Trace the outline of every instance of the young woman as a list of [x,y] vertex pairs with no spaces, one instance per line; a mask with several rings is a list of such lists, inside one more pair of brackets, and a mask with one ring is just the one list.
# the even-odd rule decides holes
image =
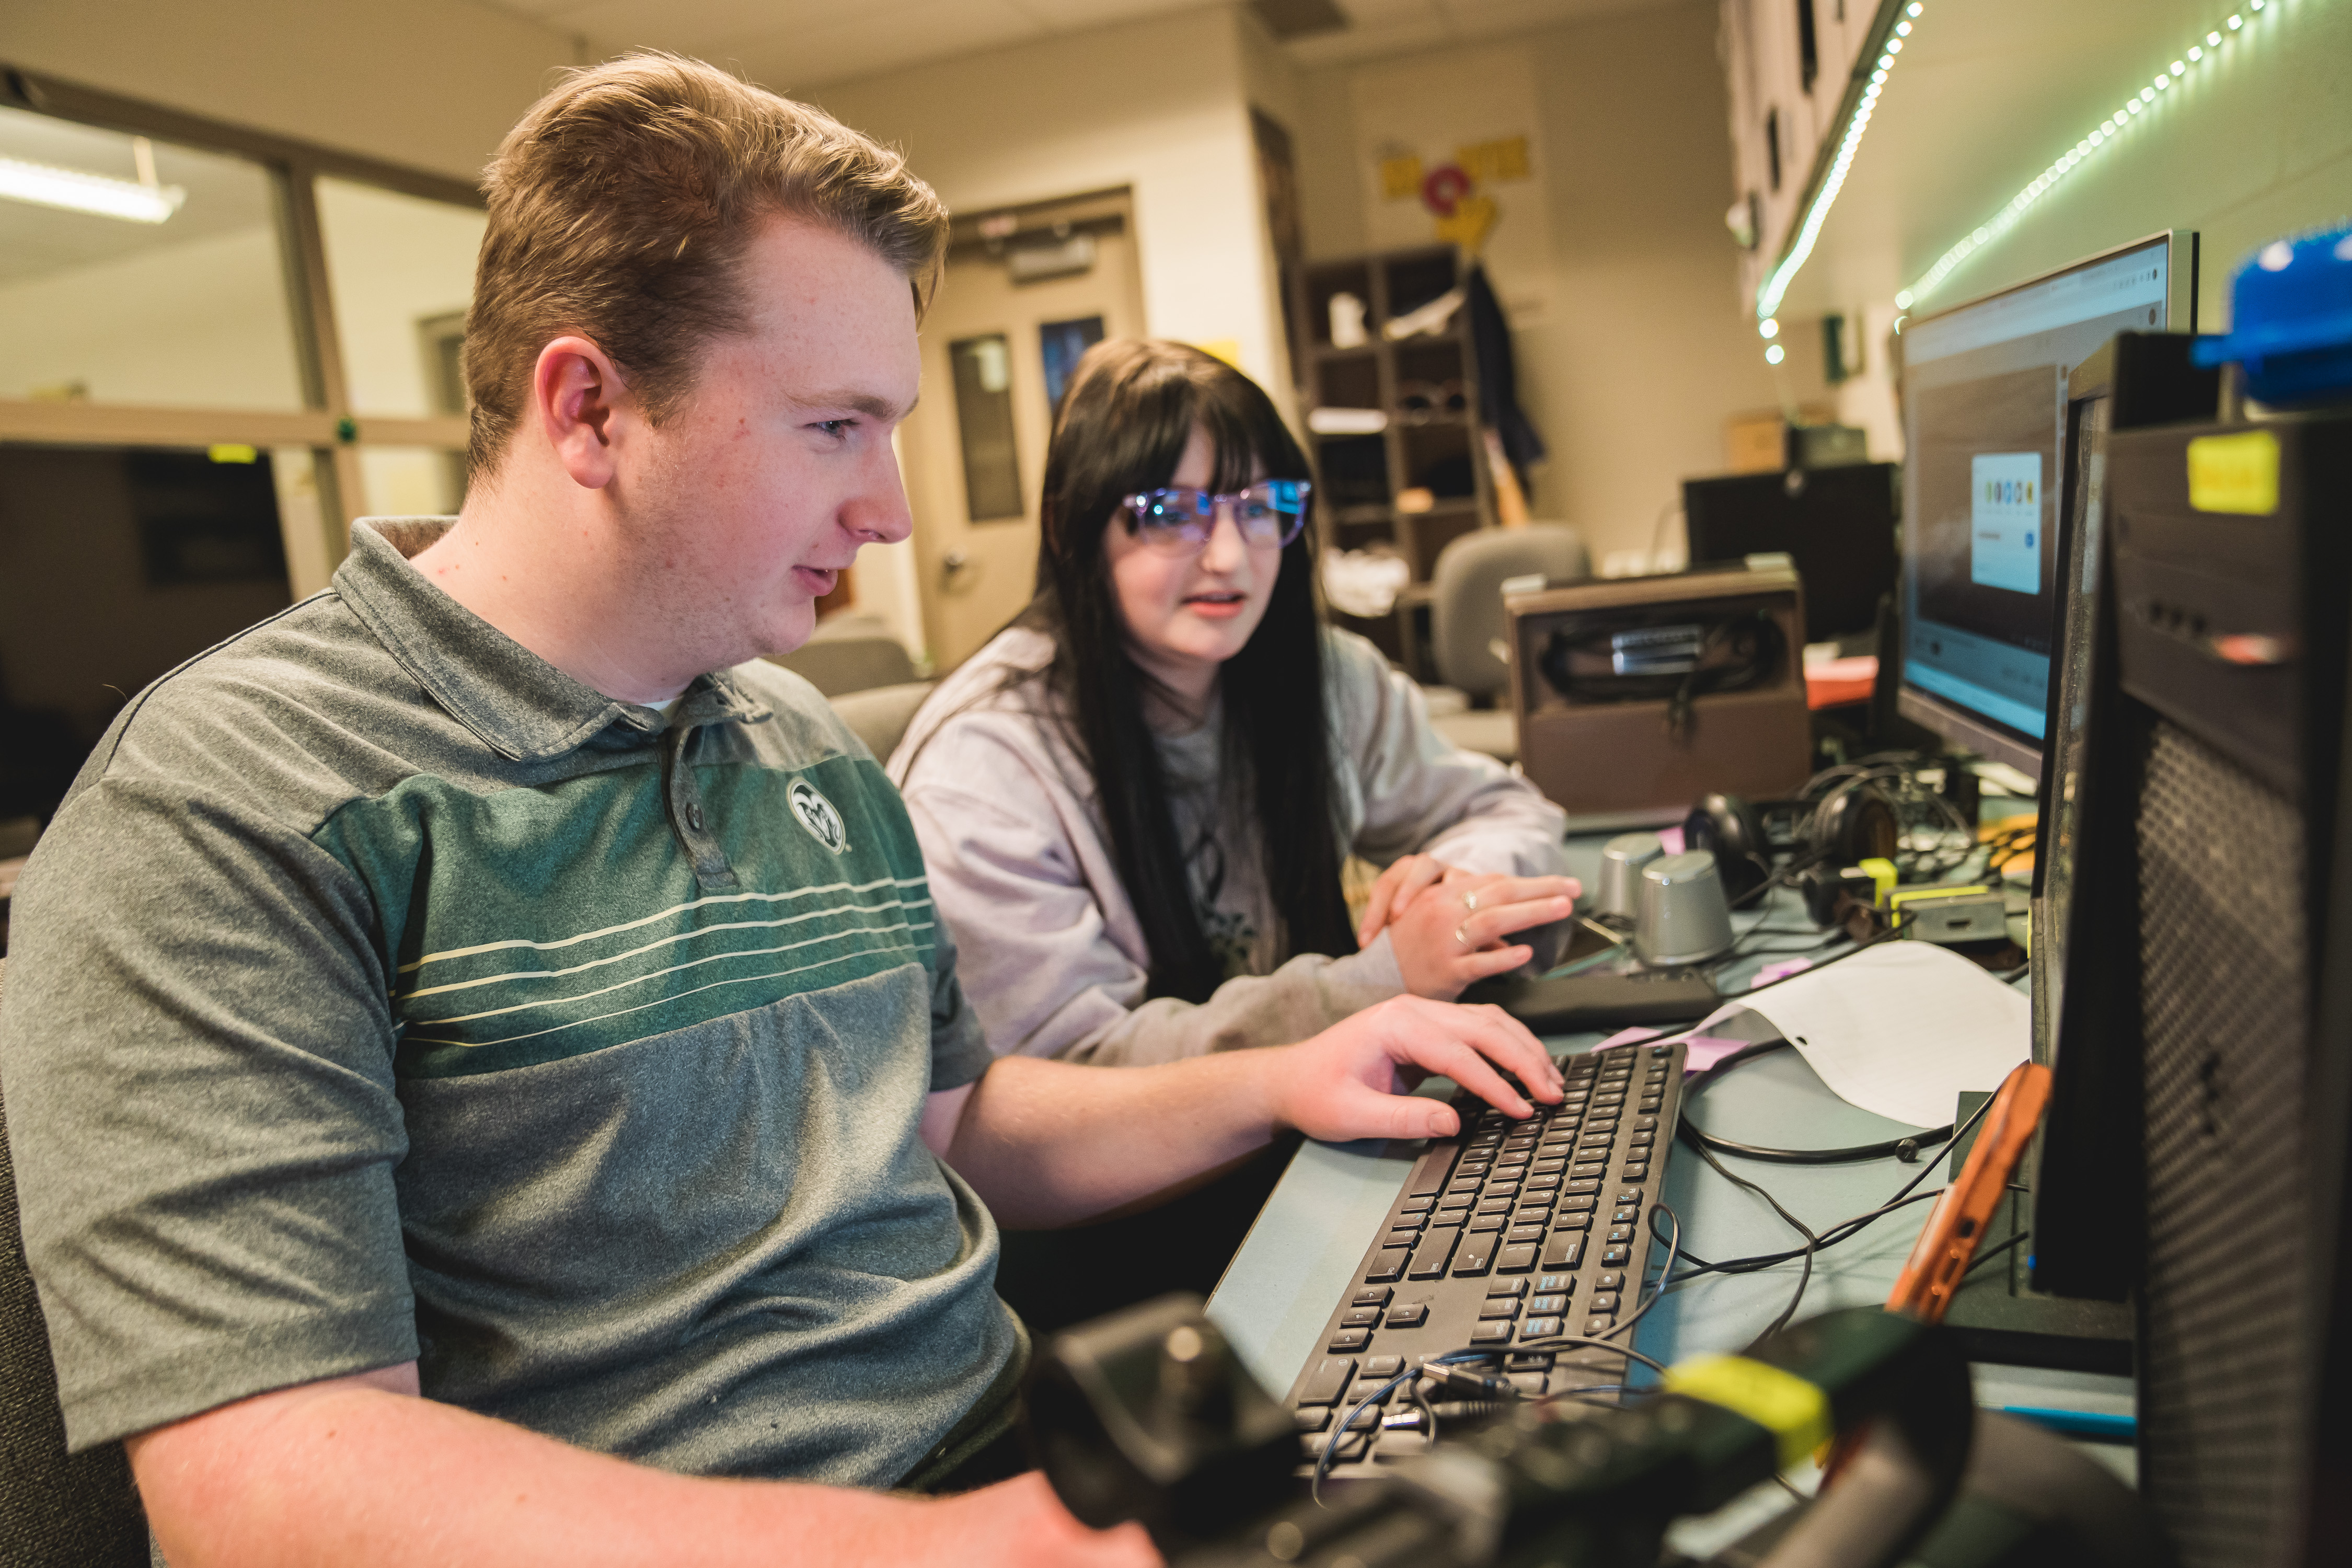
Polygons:
[[[996,1050],[1125,1065],[1305,1038],[1363,1006],[1403,991],[1450,1000],[1472,981],[1527,964],[1543,943],[1513,939],[1567,917],[1579,887],[1562,875],[1563,814],[1492,759],[1454,749],[1430,727],[1419,692],[1364,639],[1322,626],[1315,605],[1307,461],[1261,388],[1217,359],[1180,343],[1111,340],[1087,353],[1066,395],[1045,466],[1037,594],[1029,608],[931,695],[890,763],[920,837],[938,910],[956,933],[961,982]],[[1339,868],[1349,852],[1382,867],[1360,930],[1350,930]]]

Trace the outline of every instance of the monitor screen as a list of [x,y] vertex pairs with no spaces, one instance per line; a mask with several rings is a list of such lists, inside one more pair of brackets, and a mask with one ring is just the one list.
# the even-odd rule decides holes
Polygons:
[[1755,552],[1788,552],[1801,578],[1808,642],[1822,642],[1874,627],[1880,597],[1895,584],[1896,467],[1891,464],[1855,465],[1686,480],[1683,486],[1690,559],[1693,564],[1736,563]]
[[2065,591],[2056,534],[2070,372],[2117,331],[2189,327],[2193,237],[2167,233],[1906,325],[1903,334],[1906,436],[1902,712],[1954,743],[2040,776],[2058,605]]

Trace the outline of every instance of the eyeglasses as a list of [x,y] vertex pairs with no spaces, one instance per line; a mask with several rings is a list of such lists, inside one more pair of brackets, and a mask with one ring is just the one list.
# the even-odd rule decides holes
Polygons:
[[1130,532],[1147,545],[1171,554],[1196,553],[1206,548],[1221,509],[1229,508],[1244,542],[1256,547],[1285,547],[1297,538],[1304,525],[1312,484],[1302,480],[1267,479],[1237,493],[1221,494],[1187,487],[1163,488],[1124,497]]

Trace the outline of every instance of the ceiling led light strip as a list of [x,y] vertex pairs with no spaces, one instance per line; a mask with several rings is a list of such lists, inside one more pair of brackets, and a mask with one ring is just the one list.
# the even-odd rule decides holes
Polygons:
[[2009,231],[2034,204],[2086,160],[2116,141],[2126,128],[2158,103],[2173,84],[2221,55],[2249,23],[2272,7],[2275,0],[2244,0],[2243,9],[2232,13],[2168,65],[2021,190],[2001,209],[1948,249],[1916,282],[1895,297],[1897,307],[1906,310],[1935,289],[1969,257]]
[[150,224],[162,224],[181,207],[186,195],[182,187],[144,184],[0,157],[0,196],[31,204]]
[[1759,320],[1772,318],[1794,277],[1810,256],[1822,226],[1835,201],[1889,76],[1924,8],[1921,0],[1911,0],[1882,39],[1876,61],[1849,116],[1842,140],[1790,248],[1759,290],[1756,308]]

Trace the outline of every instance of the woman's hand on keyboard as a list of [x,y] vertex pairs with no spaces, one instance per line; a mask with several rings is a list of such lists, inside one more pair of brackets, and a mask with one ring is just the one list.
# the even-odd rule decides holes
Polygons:
[[1345,1141],[1371,1137],[1412,1138],[1451,1136],[1460,1129],[1457,1114],[1444,1101],[1411,1097],[1405,1092],[1427,1076],[1442,1074],[1513,1116],[1529,1115],[1533,1108],[1500,1076],[1499,1066],[1548,1104],[1561,1099],[1562,1076],[1535,1036],[1498,1007],[1463,1005],[1401,995],[1364,1010],[1302,1043],[1262,1053],[1272,1075],[1271,1091],[1276,1120],[1320,1140]]

